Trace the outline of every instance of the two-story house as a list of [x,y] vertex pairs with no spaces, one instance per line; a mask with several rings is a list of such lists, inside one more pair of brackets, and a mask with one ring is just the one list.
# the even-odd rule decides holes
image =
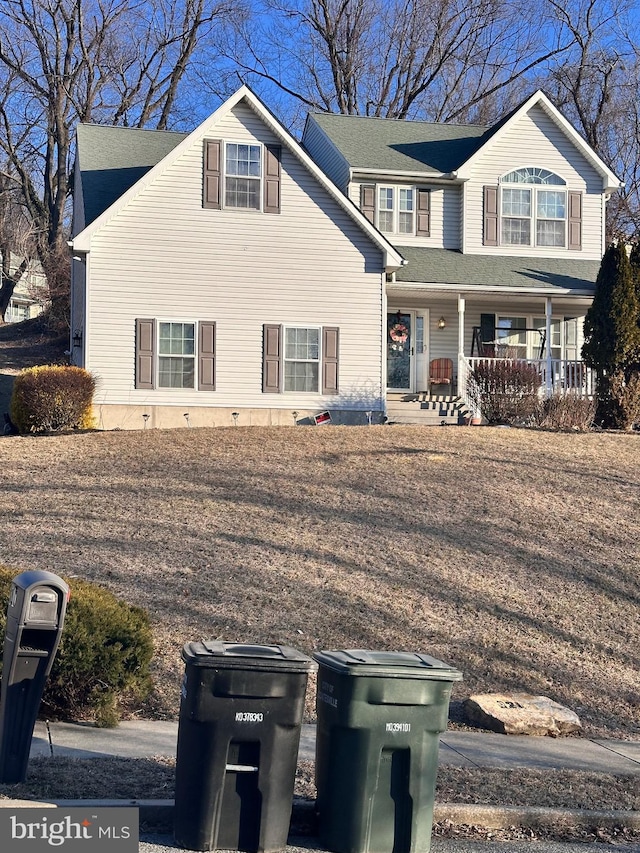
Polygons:
[[249,89],[243,87],[190,134],[80,125],[77,134],[72,251],[72,362],[93,371],[97,379],[96,412],[101,428],[118,428],[311,422],[326,410],[334,423],[377,423],[389,413],[390,398],[444,390],[431,366],[452,361],[449,391],[466,395],[468,372],[475,359],[508,355],[537,361],[548,388],[571,383],[587,391],[587,375],[579,361],[582,319],[591,299],[604,244],[605,202],[620,183],[543,94],[537,93],[493,128],[458,126],[328,115],[310,116],[300,145]]
[[[583,317],[593,297],[595,281],[605,246],[605,211],[607,199],[622,184],[544,94],[538,91],[493,127],[454,125],[323,114],[308,116],[302,143],[317,163],[396,247],[408,262],[388,279],[386,336],[388,394],[451,390],[456,387],[464,397],[468,373],[478,358],[505,357],[528,359],[538,365],[546,392],[571,387],[582,393],[592,392],[592,377],[580,362]],[[436,384],[446,364],[448,359],[453,382]]]

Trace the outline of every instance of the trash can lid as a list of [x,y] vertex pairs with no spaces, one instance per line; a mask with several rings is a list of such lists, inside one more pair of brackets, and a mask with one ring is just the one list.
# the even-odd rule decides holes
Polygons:
[[297,672],[307,672],[318,668],[312,659],[295,648],[281,645],[268,645],[227,643],[217,640],[201,640],[203,641],[186,643],[181,654],[185,662],[193,665],[214,668],[225,668],[259,670],[257,669]]
[[463,676],[460,671],[427,654],[396,651],[380,651],[356,649],[349,650],[321,651],[313,654],[313,658],[321,664],[339,672],[355,676],[382,677],[392,677],[454,681],[461,681]]

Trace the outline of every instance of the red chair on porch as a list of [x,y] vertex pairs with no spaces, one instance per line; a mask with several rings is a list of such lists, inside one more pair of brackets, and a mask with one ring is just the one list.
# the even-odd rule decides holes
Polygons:
[[446,358],[433,359],[430,363],[429,377],[430,391],[433,391],[433,386],[448,385],[450,395],[453,391],[453,363],[452,359]]

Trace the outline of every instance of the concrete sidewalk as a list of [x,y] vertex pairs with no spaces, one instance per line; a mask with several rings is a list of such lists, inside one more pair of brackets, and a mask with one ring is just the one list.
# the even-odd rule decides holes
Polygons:
[[[565,769],[640,776],[640,742],[578,738],[553,739],[542,737],[510,736],[478,731],[447,731],[440,736],[439,764],[459,767]],[[178,722],[124,721],[116,729],[99,729],[88,724],[36,723],[30,756],[67,756],[77,758],[98,758],[108,756],[144,758],[175,755],[178,729]],[[525,827],[535,833],[554,833],[560,827],[591,832],[605,830],[617,837],[622,830],[628,840],[640,833],[640,811],[602,811],[446,803],[435,802],[433,820],[459,826],[477,826],[505,831],[516,826]],[[166,834],[142,840],[139,849],[145,853],[164,853],[177,849],[171,838],[174,800],[68,800],[60,801],[52,800],[39,805],[72,807],[133,806],[138,808],[141,823]],[[313,826],[313,810],[311,802],[295,798],[293,803],[292,835],[300,835],[300,826]],[[301,734],[300,758],[313,759],[315,755],[316,726],[304,725]],[[311,836],[304,840],[303,847],[287,847],[287,853],[315,853],[320,849],[317,839]],[[452,841],[446,841],[434,848],[437,853],[458,849]],[[630,853],[640,853],[640,846],[635,840],[621,847]],[[18,801],[0,800],[0,808],[27,804]],[[500,853],[509,849],[509,843],[501,842]]]
[[[505,735],[480,731],[446,731],[440,738],[439,764],[462,767],[524,767],[540,769],[564,769],[619,774],[640,774],[640,741],[605,740],[581,738],[557,738]],[[112,756],[143,758],[158,755],[175,756],[178,726],[177,722],[153,721],[124,721],[115,729],[99,729],[89,724],[51,723],[47,732],[47,724],[37,721],[31,751],[31,757],[52,755],[85,758]],[[316,726],[304,725],[301,732],[300,759],[314,759]]]

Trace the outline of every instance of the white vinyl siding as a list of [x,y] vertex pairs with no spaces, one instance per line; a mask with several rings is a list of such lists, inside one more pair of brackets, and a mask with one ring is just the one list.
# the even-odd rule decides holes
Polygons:
[[[216,318],[216,406],[266,408],[274,406],[273,396],[262,393],[263,323],[340,327],[340,393],[345,408],[377,407],[381,396],[381,357],[383,290],[382,253],[284,145],[282,149],[281,212],[279,216],[248,215],[247,211],[202,209],[202,139],[198,140],[93,236],[91,252],[90,315],[91,332],[86,364],[100,379],[96,403],[176,405],[174,390],[134,390],[134,330],[136,317]],[[204,137],[260,144],[282,144],[250,109],[242,104],[205,131]],[[299,409],[332,405],[334,397],[301,393],[277,403]],[[181,392],[180,404],[206,405],[198,390]]]
[[[548,257],[558,256],[595,260],[601,259],[603,251],[604,206],[602,188],[602,178],[540,106],[536,106],[494,142],[490,141],[480,160],[476,163],[472,177],[464,186],[464,252],[473,253],[512,255],[543,254]],[[511,171],[531,165],[546,169],[561,177],[566,183],[566,192],[577,191],[583,193],[582,226],[582,250],[578,252],[567,248],[566,239],[561,247],[553,246],[536,247],[517,245],[501,245],[493,247],[483,245],[483,187],[488,186],[499,186],[500,177]],[[555,187],[544,187],[551,191]],[[548,226],[553,230],[558,226]]]
[[344,157],[334,144],[310,115],[304,128],[303,145],[312,158],[323,171],[343,193],[347,193],[349,189],[350,174],[350,167]]
[[[414,209],[411,233],[389,233],[385,232],[385,236],[396,246],[416,246],[437,248],[460,249],[461,219],[461,188],[457,186],[434,186],[427,182],[414,184],[414,188],[423,187],[430,190],[430,237],[415,235],[415,218],[416,196],[414,191],[413,205]],[[348,196],[356,206],[360,207],[360,189],[363,184],[372,185],[371,181],[361,180],[350,184]]]

